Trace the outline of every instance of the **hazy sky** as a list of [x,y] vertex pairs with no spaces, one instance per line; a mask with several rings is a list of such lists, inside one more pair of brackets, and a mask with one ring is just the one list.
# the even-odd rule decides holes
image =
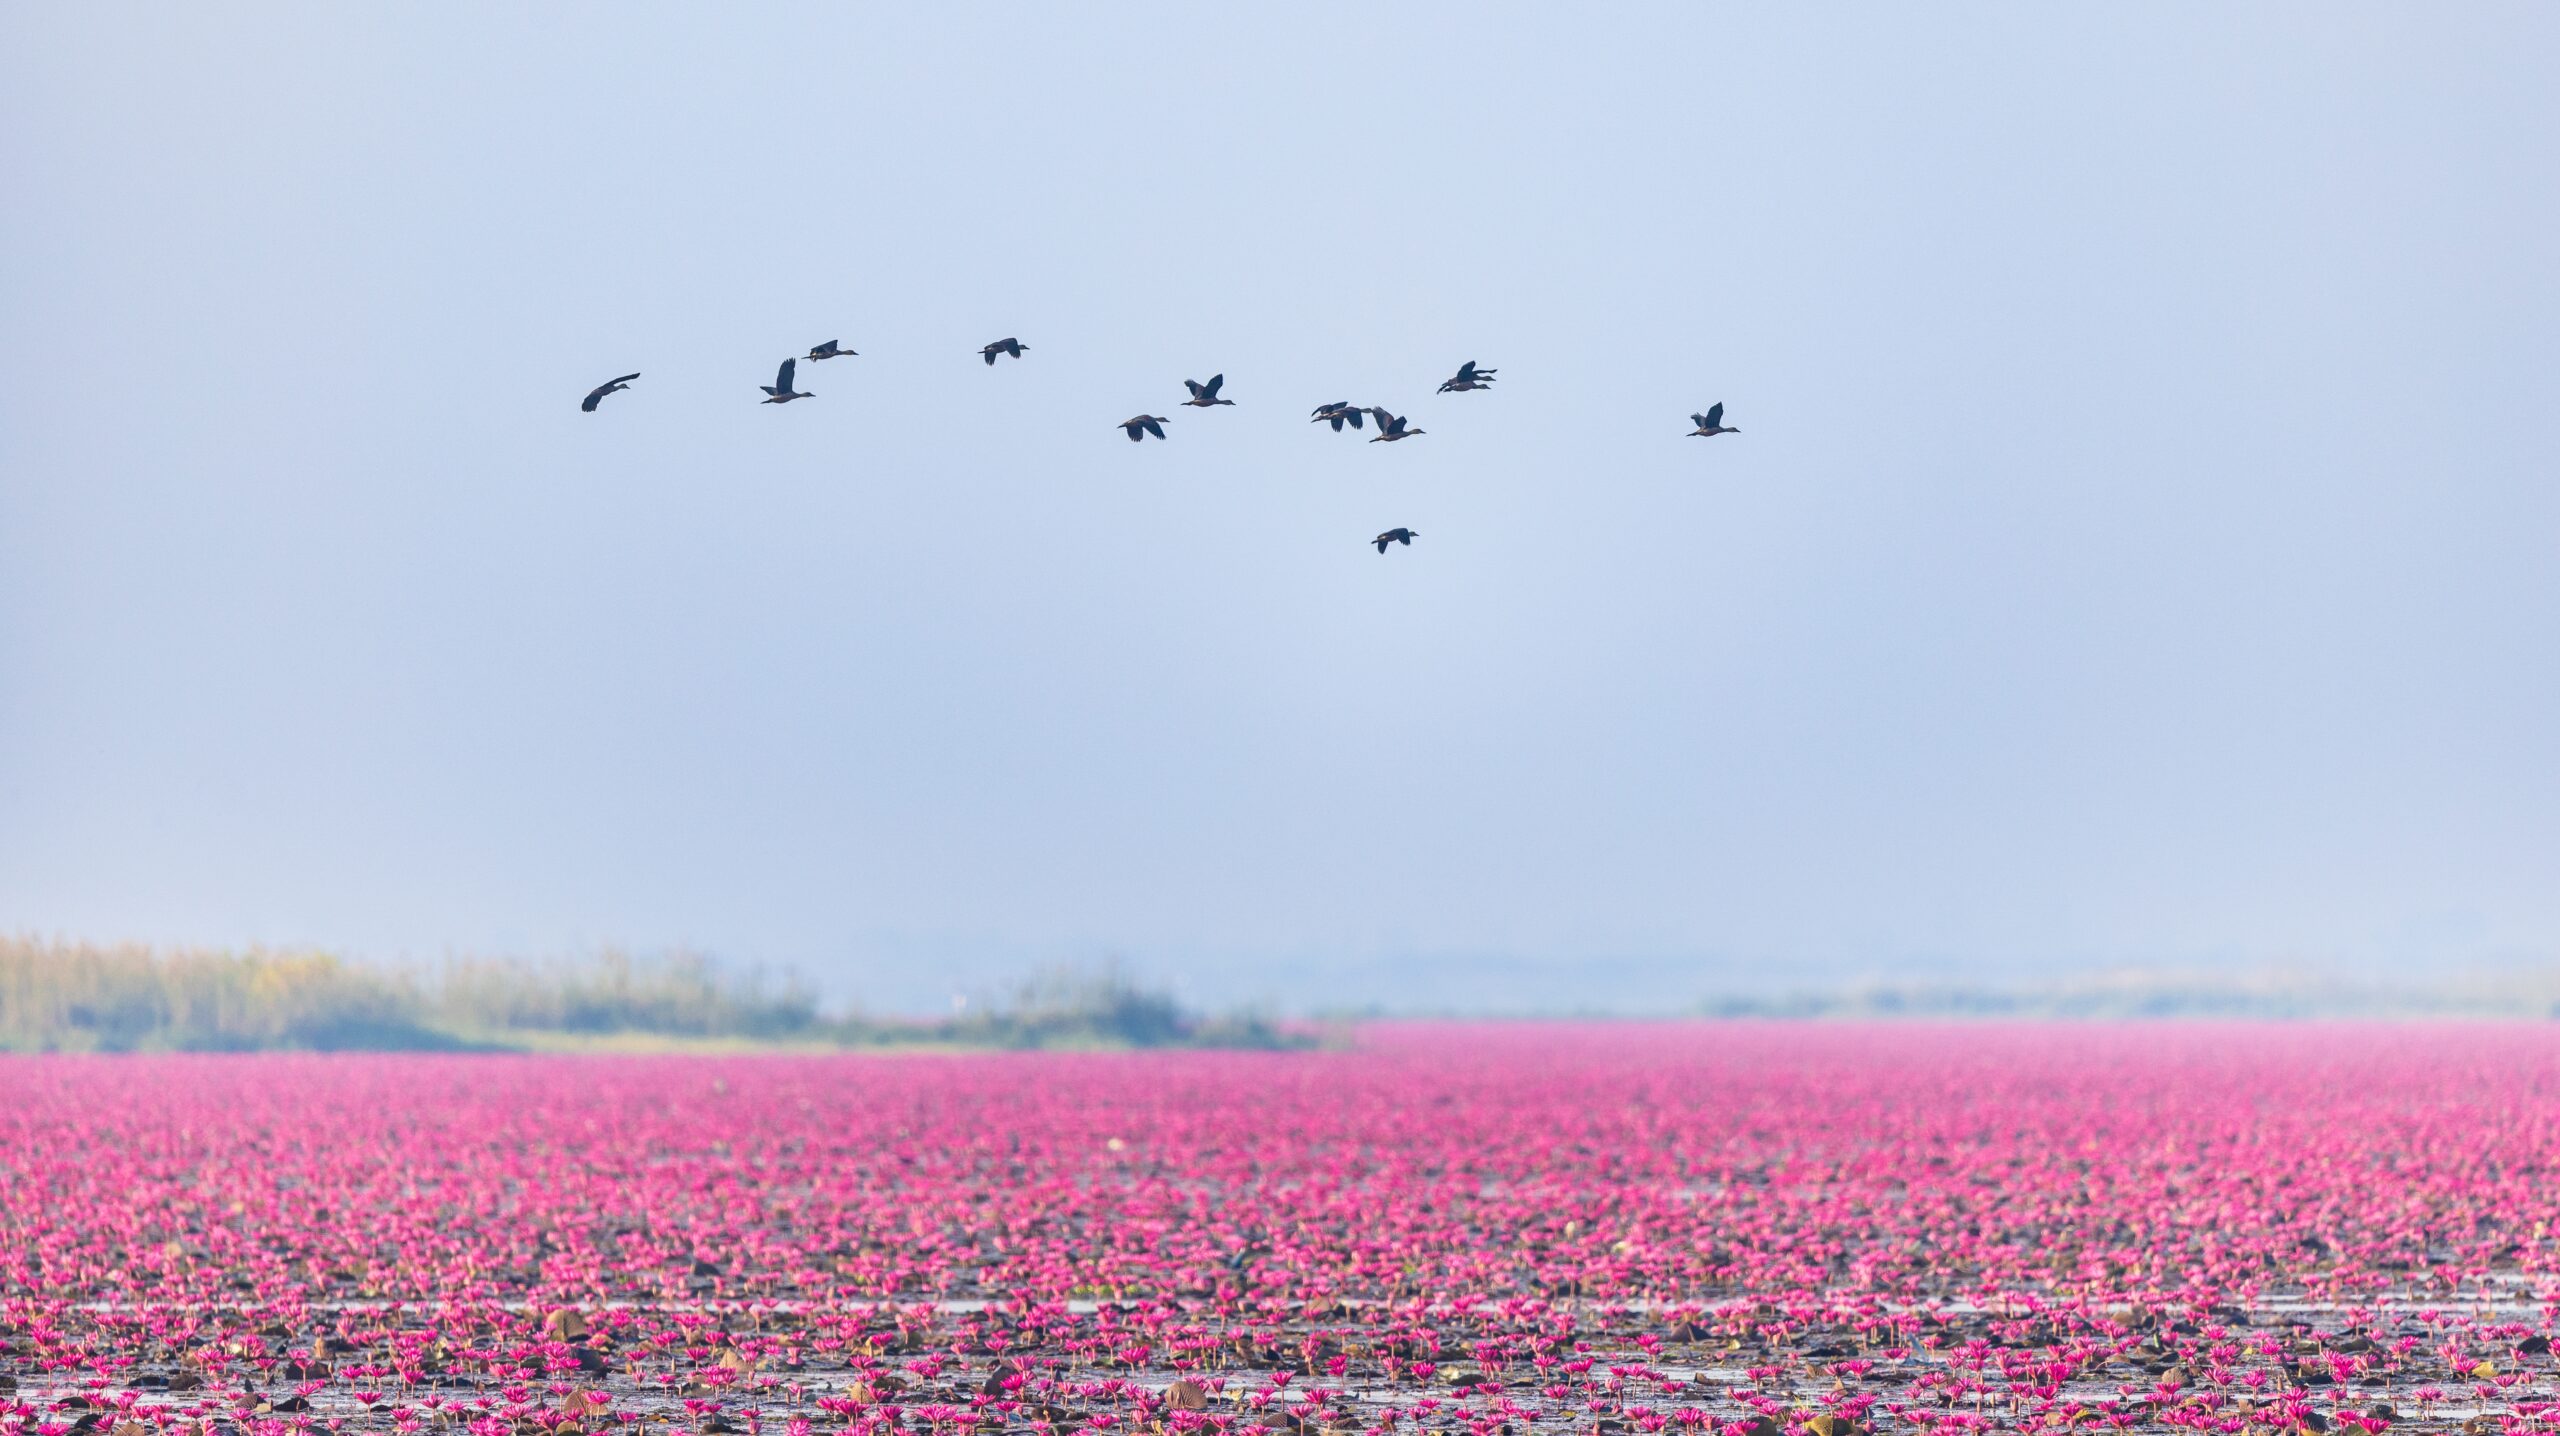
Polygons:
[[[0,929],[161,941],[322,943],[382,956],[689,943],[897,1004],[1035,961],[1119,953],[1198,992],[1465,999],[1473,967],[1625,984],[1628,1002],[1840,973],[2036,973],[2126,962],[2288,964],[2370,973],[2560,958],[2560,13],[2550,6],[1824,7],[82,6],[0,9]],[[1334,398],[1410,412],[1426,437],[1375,446],[1305,422]],[[800,369],[810,402],[760,407],[776,360],[831,337],[863,355]],[[1236,408],[1182,410],[1180,381],[1224,370]],[[1432,392],[1466,358],[1502,369],[1492,393]],[[1685,439],[1689,412],[1721,399],[1739,436]],[[1170,441],[1132,447],[1112,424],[1171,413]],[[588,387],[636,368],[639,384],[583,415]],[[990,371],[974,351],[1007,334],[1033,347]],[[1363,541],[1396,524],[1423,536],[1382,558]]]

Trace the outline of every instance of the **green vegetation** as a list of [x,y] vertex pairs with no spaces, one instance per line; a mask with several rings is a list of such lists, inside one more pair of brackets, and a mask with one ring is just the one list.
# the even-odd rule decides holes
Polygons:
[[1056,968],[1031,977],[975,1012],[965,1011],[935,1026],[944,1040],[975,1046],[1062,1048],[1163,1047],[1266,1047],[1314,1045],[1306,1035],[1288,1036],[1265,1019],[1245,1014],[1200,1019],[1184,1011],[1169,995],[1141,987],[1115,966],[1094,970]]
[[927,1022],[826,1014],[807,985],[683,953],[645,960],[610,951],[584,963],[472,959],[426,969],[372,965],[321,952],[205,951],[0,938],[0,1051],[463,1050],[569,1051],[1080,1047],[1283,1047],[1308,1045],[1308,1039],[1251,1017],[1200,1018],[1113,968],[1051,971],[948,1019]]

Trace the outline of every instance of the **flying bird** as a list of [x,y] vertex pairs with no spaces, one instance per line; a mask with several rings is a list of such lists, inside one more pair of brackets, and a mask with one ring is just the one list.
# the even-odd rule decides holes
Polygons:
[[616,378],[596,388],[585,397],[580,406],[583,412],[595,412],[603,398],[612,393],[627,389],[631,380],[641,377],[637,372]]
[[1393,442],[1422,434],[1428,431],[1407,428],[1408,418],[1396,416],[1381,407],[1371,406],[1367,411],[1375,420],[1379,432],[1368,442]]
[[1397,527],[1379,534],[1372,541],[1379,553],[1384,554],[1391,543],[1410,546],[1417,532],[1404,527]]
[[998,355],[1002,354],[1019,359],[1028,346],[1021,344],[1016,338],[1008,337],[983,346],[980,351],[987,365],[991,367],[995,364]]
[[838,341],[832,339],[812,348],[806,356],[811,362],[838,357],[858,357],[858,351],[840,348]]
[[807,397],[815,397],[812,393],[794,392],[793,386],[797,359],[787,358],[780,364],[775,385],[761,387],[763,392],[769,396],[763,403],[780,404]]
[[1489,367],[1480,369],[1474,360],[1464,362],[1453,378],[1442,383],[1438,392],[1467,392],[1491,387],[1498,370]]
[[1160,416],[1141,414],[1123,422],[1116,426],[1124,430],[1132,442],[1141,442],[1145,434],[1151,434],[1160,441],[1166,437],[1160,425],[1168,420]]
[[1185,379],[1184,383],[1193,397],[1183,402],[1188,406],[1205,408],[1220,405],[1233,405],[1234,401],[1217,398],[1224,377],[1221,372],[1205,383]]
[[1740,432],[1738,428],[1724,427],[1722,421],[1725,405],[1719,401],[1703,414],[1695,414],[1691,416],[1696,427],[1688,436],[1712,437],[1719,434]]
[[1321,406],[1313,411],[1311,422],[1330,422],[1332,429],[1337,433],[1342,430],[1346,421],[1355,429],[1362,427],[1365,410],[1351,405],[1346,401],[1336,401]]

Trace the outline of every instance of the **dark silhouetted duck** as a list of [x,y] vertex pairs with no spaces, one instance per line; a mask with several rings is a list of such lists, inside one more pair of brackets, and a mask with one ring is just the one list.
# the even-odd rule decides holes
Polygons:
[[1688,436],[1712,437],[1719,434],[1740,432],[1738,428],[1724,427],[1722,421],[1725,405],[1719,401],[1703,414],[1695,414],[1691,416],[1696,427]]
[[793,388],[797,360],[788,358],[780,363],[775,385],[759,387],[770,397],[761,402],[779,404],[815,395],[804,392],[795,392]]
[[1332,429],[1337,433],[1342,430],[1346,422],[1355,429],[1363,427],[1365,410],[1351,405],[1346,401],[1336,401],[1321,406],[1313,411],[1311,422],[1330,422]]
[[1379,432],[1368,442],[1395,442],[1428,432],[1420,429],[1408,428],[1408,419],[1394,415],[1381,407],[1371,406],[1367,411],[1375,420]]
[[1498,371],[1492,368],[1479,368],[1475,360],[1465,362],[1454,377],[1439,386],[1439,393],[1464,392],[1490,388]]
[[627,389],[630,381],[639,377],[638,372],[618,377],[596,388],[585,397],[580,406],[583,412],[595,412],[603,398],[612,393]]

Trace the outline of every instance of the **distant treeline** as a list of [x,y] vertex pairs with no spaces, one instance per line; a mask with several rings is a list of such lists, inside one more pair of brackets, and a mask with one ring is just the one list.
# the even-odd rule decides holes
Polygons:
[[846,1047],[1278,1047],[1307,1045],[1311,1039],[1250,1016],[1202,1017],[1112,968],[1047,972],[946,1019],[918,1021],[826,1013],[806,984],[684,953],[646,959],[610,951],[579,961],[458,960],[430,968],[362,963],[323,952],[176,950],[0,938],[0,1051],[487,1050],[667,1045]]
[[2020,986],[1871,984],[1785,994],[1715,996],[1698,1005],[1697,1015],[1724,1018],[1834,1019],[1956,1018],[2077,1019],[2253,1019],[2560,1018],[2560,980],[2523,974],[2445,981],[2429,988],[2368,986],[2313,974],[2242,972],[2222,976],[2137,970],[2100,973],[2072,981]]

